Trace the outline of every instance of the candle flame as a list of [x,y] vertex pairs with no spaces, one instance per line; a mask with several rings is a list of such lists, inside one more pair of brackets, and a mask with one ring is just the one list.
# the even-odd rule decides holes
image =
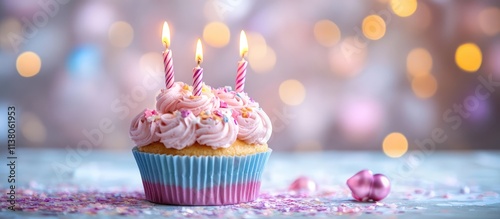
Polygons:
[[196,61],[198,65],[203,61],[203,51],[201,41],[199,38],[197,42],[196,52],[195,61]]
[[248,52],[248,44],[246,35],[244,31],[242,29],[240,36],[240,54],[243,59]]
[[167,48],[169,48],[170,44],[170,30],[167,22],[165,21],[163,25],[162,34],[162,41],[163,45]]

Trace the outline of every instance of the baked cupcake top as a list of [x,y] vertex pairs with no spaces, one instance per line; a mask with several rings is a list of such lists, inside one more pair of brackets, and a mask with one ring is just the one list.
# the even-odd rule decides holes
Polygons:
[[193,96],[193,87],[181,82],[177,82],[169,89],[162,89],[156,98],[156,110],[145,109],[132,120],[129,135],[139,148],[154,142],[162,142],[166,148],[174,148],[179,150],[192,145],[196,142],[201,145],[212,147],[213,149],[230,147],[238,139],[248,144],[266,144],[272,134],[272,125],[270,119],[254,100],[245,93],[239,93],[232,91],[231,87],[213,88],[203,84],[201,96]]

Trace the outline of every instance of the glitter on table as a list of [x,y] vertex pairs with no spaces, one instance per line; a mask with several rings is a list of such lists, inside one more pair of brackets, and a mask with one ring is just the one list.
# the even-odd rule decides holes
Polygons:
[[[96,151],[84,158],[78,167],[70,171],[63,169],[56,171],[51,166],[67,165],[65,159],[66,154],[62,151],[50,150],[45,151],[31,150],[20,150],[19,156],[26,160],[30,160],[30,165],[19,165],[19,182],[16,191],[16,212],[8,210],[9,202],[0,201],[0,217],[6,218],[14,216],[31,217],[48,216],[69,218],[74,217],[81,218],[99,216],[121,216],[153,218],[160,216],[168,216],[174,218],[258,218],[291,216],[326,217],[338,215],[348,215],[362,217],[374,215],[405,217],[445,216],[476,217],[484,218],[493,217],[500,212],[500,176],[500,153],[472,152],[461,153],[447,152],[433,154],[419,165],[404,175],[398,171],[398,165],[405,165],[401,160],[386,158],[381,153],[369,152],[333,152],[294,154],[276,153],[272,155],[264,175],[262,192],[257,201],[237,205],[192,207],[159,205],[145,201],[138,171],[130,152],[120,152],[114,153]],[[379,202],[358,202],[353,200],[344,181],[357,171],[366,167],[385,174],[394,182],[390,196]],[[306,174],[319,185],[315,191],[307,194],[287,189],[295,179]],[[2,184],[0,199],[7,200],[9,189]],[[353,163],[352,160],[364,161]]]

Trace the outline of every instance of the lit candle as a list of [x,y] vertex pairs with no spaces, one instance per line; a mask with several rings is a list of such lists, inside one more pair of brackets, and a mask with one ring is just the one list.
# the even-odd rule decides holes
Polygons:
[[200,96],[201,94],[202,86],[203,70],[200,66],[200,65],[203,60],[203,53],[202,48],[201,41],[202,40],[198,39],[197,43],[195,60],[198,66],[193,69],[193,95],[196,96]]
[[236,82],[236,87],[235,89],[237,93],[244,92],[244,88],[246,75],[247,66],[248,62],[244,59],[246,54],[248,53],[248,45],[246,36],[244,31],[242,29],[240,36],[240,54],[242,59],[238,63],[237,73]]
[[164,68],[165,74],[165,84],[167,89],[171,88],[173,86],[174,82],[174,72],[172,54],[171,50],[169,49],[170,43],[170,31],[167,22],[164,22],[163,26],[162,35],[162,42],[165,47],[165,51],[163,53]]

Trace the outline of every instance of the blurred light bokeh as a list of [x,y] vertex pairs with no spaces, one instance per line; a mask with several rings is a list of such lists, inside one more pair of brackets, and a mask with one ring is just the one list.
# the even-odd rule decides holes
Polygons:
[[[245,30],[249,40],[248,69],[245,89],[266,111],[274,123],[274,133],[269,145],[274,149],[292,151],[342,149],[363,149],[383,151],[388,157],[399,157],[422,146],[417,143],[432,139],[436,149],[500,149],[500,87],[495,80],[500,81],[500,1],[410,0],[338,1],[323,0],[275,1],[216,0],[204,1],[165,1],[39,0],[25,1],[3,0],[0,4],[0,113],[1,132],[6,133],[6,116],[7,106],[15,105],[18,119],[18,146],[25,147],[59,148],[74,147],[86,140],[101,149],[129,149],[134,145],[127,136],[131,118],[145,108],[153,108],[156,95],[164,86],[161,33],[163,21],[169,22],[176,80],[191,83],[196,39],[201,37],[204,47],[204,82],[214,87],[229,85],[234,87],[239,50],[239,32]],[[6,142],[6,135],[0,134],[1,141]]]

